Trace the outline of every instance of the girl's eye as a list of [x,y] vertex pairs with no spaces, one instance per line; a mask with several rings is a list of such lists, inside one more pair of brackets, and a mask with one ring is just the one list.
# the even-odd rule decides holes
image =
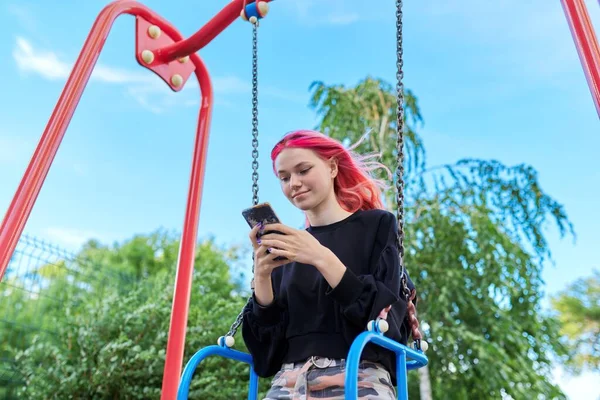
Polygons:
[[280,177],[280,180],[284,182],[288,181],[289,179],[289,177]]
[[313,167],[310,167],[301,171],[300,170],[300,174],[305,174]]

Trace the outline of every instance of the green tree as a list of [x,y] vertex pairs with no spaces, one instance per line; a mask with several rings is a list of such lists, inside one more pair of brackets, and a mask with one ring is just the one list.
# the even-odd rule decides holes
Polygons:
[[[562,235],[573,231],[563,207],[542,190],[535,170],[529,165],[506,166],[495,160],[464,159],[449,165],[427,167],[424,143],[416,131],[421,115],[416,98],[407,91],[405,121],[406,171],[405,179],[406,265],[419,291],[419,314],[425,336],[431,344],[428,354],[433,399],[500,398],[504,393],[516,398],[564,398],[563,393],[550,381],[551,353],[562,353],[556,321],[543,313],[541,306],[543,283],[541,279],[542,262],[551,255],[542,229],[550,222],[556,223]],[[359,144],[356,148],[359,153],[376,153],[388,170],[396,171],[396,92],[388,83],[368,77],[353,87],[313,83],[311,104],[319,116],[318,129],[347,144]],[[418,375],[411,373],[410,398],[419,398]],[[393,186],[390,178],[390,187],[385,193],[390,210],[395,210]]]
[[[318,80],[311,85],[312,94],[310,104],[320,119],[318,129],[323,133],[343,141],[346,144],[354,144],[356,152],[363,154],[376,154],[381,162],[388,167],[388,171],[382,170],[375,171],[375,175],[380,179],[388,179],[390,172],[394,171],[397,153],[396,148],[396,99],[393,88],[389,83],[368,77],[355,87],[347,88],[342,85],[328,85]],[[407,91],[405,95],[405,135],[406,139],[405,144],[408,155],[407,170],[412,171],[422,166],[425,158],[425,150],[422,140],[416,131],[416,125],[423,120],[415,97],[411,91]],[[391,204],[394,198],[394,193],[388,189],[385,193],[386,201]]]
[[[154,266],[151,270],[158,272],[146,279],[135,282],[124,292],[106,282],[107,289],[101,297],[90,297],[75,311],[65,303],[66,316],[54,337],[37,336],[29,347],[17,355],[17,364],[26,382],[19,393],[22,398],[133,398],[146,399],[160,396],[175,273],[173,266],[157,267],[156,262],[145,256],[129,258],[141,265]],[[186,340],[185,361],[201,348],[216,343],[217,338],[226,333],[247,299],[230,277],[230,263],[235,262],[234,254],[216,247],[210,240],[198,245]],[[243,364],[212,356],[199,367],[192,384],[190,398],[228,399],[245,397],[248,384],[248,368]],[[135,242],[137,249],[133,254],[148,254],[143,248],[153,241],[140,236],[122,246],[100,251],[99,245],[88,246],[86,252],[93,250],[94,256],[105,261],[119,259],[121,248],[130,250]],[[163,245],[170,250],[177,245],[168,239],[155,249],[155,257],[161,257]],[[130,265],[125,268],[134,271],[144,270]],[[235,348],[244,352],[243,343],[238,343]]]
[[[10,267],[16,271],[9,271],[6,278],[0,285],[0,298],[2,299],[0,333],[0,351],[3,368],[12,372],[0,375],[8,380],[1,386],[8,387],[18,383],[12,367],[12,361],[17,351],[23,350],[32,342],[34,335],[53,337],[57,333],[56,328],[66,323],[65,316],[66,311],[75,314],[82,312],[82,305],[93,298],[101,298],[107,289],[112,293],[125,293],[136,279],[131,271],[136,267],[130,265],[128,271],[98,257],[94,261],[85,255],[89,252],[87,244],[84,251],[76,255],[66,253],[33,239],[26,239],[15,255],[15,264]],[[94,247],[93,240],[90,245]]]
[[16,349],[22,349],[26,348],[31,339],[40,329],[37,310],[32,306],[30,293],[21,289],[19,284],[13,277],[9,277],[0,284],[0,311],[1,315],[0,322],[0,398],[7,400],[17,399],[16,390],[20,383],[18,372],[14,367],[14,357]]
[[552,298],[552,306],[558,312],[561,323],[561,331],[569,349],[569,356],[566,360],[566,364],[574,373],[578,373],[585,368],[598,372],[600,371],[600,270],[594,270],[592,276],[574,282],[558,295]]
[[108,269],[89,265],[84,259],[73,257],[66,259],[52,260],[58,256],[53,249],[42,247],[36,242],[34,246],[25,245],[20,248],[17,259],[22,260],[14,265],[15,273],[10,273],[0,285],[1,311],[0,330],[0,397],[6,399],[14,398],[16,388],[22,383],[20,375],[14,366],[15,354],[27,348],[37,336],[42,340],[52,340],[57,334],[57,328],[66,323],[65,314],[66,310],[73,314],[80,312],[83,303],[95,297],[101,297],[107,287],[107,282],[111,283],[113,292],[127,284],[120,276],[116,276]]
[[175,268],[177,261],[179,246],[178,236],[174,233],[160,229],[148,234],[143,234],[136,235],[122,243],[116,243],[111,246],[103,245],[95,240],[88,241],[78,255],[92,264],[98,264],[115,271],[132,275],[137,280],[144,279],[155,275],[160,272]]

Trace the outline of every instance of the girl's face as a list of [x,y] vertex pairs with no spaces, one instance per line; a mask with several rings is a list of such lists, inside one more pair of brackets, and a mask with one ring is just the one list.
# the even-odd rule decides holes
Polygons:
[[297,148],[285,148],[278,156],[275,161],[275,165],[283,192],[290,202],[301,210],[305,211],[313,209],[331,197],[335,198],[334,187],[334,179],[337,174],[337,167],[335,162],[323,160],[312,150]]

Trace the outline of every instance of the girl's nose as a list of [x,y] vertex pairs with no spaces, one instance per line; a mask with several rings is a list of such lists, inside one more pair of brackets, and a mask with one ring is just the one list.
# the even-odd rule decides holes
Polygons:
[[292,188],[296,188],[301,186],[302,185],[301,180],[297,177],[293,175],[290,178],[290,185]]

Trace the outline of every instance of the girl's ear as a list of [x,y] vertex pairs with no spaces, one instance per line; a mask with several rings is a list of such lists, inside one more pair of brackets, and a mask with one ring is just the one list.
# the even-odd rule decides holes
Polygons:
[[331,177],[334,178],[337,176],[338,172],[338,160],[335,158],[331,158],[330,161]]

